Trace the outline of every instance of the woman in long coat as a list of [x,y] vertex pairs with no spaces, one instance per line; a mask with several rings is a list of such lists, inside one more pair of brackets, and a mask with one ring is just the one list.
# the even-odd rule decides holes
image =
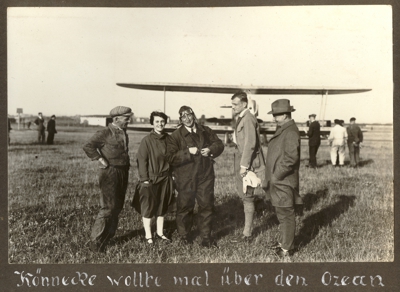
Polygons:
[[143,138],[140,144],[137,155],[140,183],[139,191],[140,199],[140,207],[145,233],[145,238],[148,244],[153,244],[153,239],[151,229],[151,218],[156,216],[156,223],[157,227],[156,238],[169,243],[170,239],[165,236],[163,232],[164,221],[164,217],[173,198],[173,184],[170,167],[165,157],[166,151],[166,138],[168,134],[164,132],[164,128],[167,122],[167,117],[163,112],[151,112],[150,121],[153,128],[149,135]]

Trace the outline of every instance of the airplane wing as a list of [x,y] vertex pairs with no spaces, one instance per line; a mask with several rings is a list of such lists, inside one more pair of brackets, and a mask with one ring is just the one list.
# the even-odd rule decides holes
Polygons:
[[248,86],[215,85],[203,84],[191,84],[169,83],[117,83],[118,86],[145,90],[163,91],[186,92],[220,93],[233,94],[240,90],[246,91],[251,94],[271,94],[294,95],[292,94],[307,95],[317,94],[321,95],[326,93],[333,94],[344,94],[366,92],[372,89],[346,88],[324,87],[295,87],[291,86],[283,87]]

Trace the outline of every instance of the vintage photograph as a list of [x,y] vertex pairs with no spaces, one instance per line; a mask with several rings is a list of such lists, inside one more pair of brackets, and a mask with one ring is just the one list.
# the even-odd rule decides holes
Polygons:
[[9,7],[7,11],[8,197],[8,264],[251,263],[394,262],[393,69],[392,7],[388,5],[320,6],[156,8]]

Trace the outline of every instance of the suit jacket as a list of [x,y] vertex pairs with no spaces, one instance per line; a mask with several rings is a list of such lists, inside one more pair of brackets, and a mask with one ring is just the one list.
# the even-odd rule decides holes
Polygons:
[[309,126],[309,130],[307,134],[307,135],[309,138],[309,145],[311,146],[315,146],[320,145],[321,141],[320,132],[320,125],[318,121],[313,121]]
[[266,163],[265,180],[264,184],[266,188],[267,193],[270,197],[273,206],[282,207],[290,207],[294,204],[301,204],[302,201],[299,195],[299,178],[300,156],[300,136],[299,131],[294,121],[292,120],[286,123],[279,128],[269,142]]
[[359,126],[355,124],[347,127],[348,141],[348,143],[353,143],[354,141],[357,145],[358,144],[361,142],[363,142],[363,134]]
[[236,127],[235,132],[236,142],[240,156],[238,160],[240,159],[240,165],[246,167],[252,171],[256,172],[256,173],[265,169],[265,162],[261,144],[260,141],[260,127],[257,121],[256,117],[247,110],[244,114],[242,118],[239,117]]
[[[196,124],[198,139],[198,142],[187,129],[183,125],[167,137],[167,150],[166,157],[168,162],[173,169],[178,189],[182,185],[181,182],[187,180],[196,179],[200,177],[214,177],[213,160],[223,152],[224,148],[223,142],[218,137],[209,127]],[[205,157],[200,154],[192,155],[188,152],[190,147],[196,147],[200,150],[203,148],[209,148],[211,156]]]
[[37,130],[39,131],[43,131],[45,130],[44,119],[45,118],[40,119],[38,116],[34,121],[34,122],[37,126]]

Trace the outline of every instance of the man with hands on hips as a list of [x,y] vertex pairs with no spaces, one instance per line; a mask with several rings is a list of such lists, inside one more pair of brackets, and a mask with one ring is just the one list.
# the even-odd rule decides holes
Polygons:
[[189,106],[182,106],[179,111],[180,121],[181,126],[170,135],[167,140],[167,152],[166,156],[169,163],[172,167],[178,193],[177,202],[176,220],[177,228],[182,243],[186,244],[191,242],[190,233],[193,223],[193,213],[196,200],[198,205],[198,227],[200,235],[202,238],[201,245],[204,247],[215,247],[216,245],[211,236],[211,232],[214,214],[214,185],[215,177],[213,165],[214,159],[220,155],[224,149],[223,143],[213,131],[209,127],[197,124],[195,114]]
[[123,208],[128,181],[128,177],[130,164],[130,159],[128,151],[129,140],[126,132],[127,126],[130,121],[133,114],[131,108],[123,106],[117,106],[110,111],[110,115],[114,120],[106,127],[96,132],[83,147],[84,152],[91,160],[100,162],[99,179],[99,183],[101,191],[100,198],[100,210],[92,227],[90,248],[94,251],[104,252],[106,246],[114,235],[117,229],[119,214]]

